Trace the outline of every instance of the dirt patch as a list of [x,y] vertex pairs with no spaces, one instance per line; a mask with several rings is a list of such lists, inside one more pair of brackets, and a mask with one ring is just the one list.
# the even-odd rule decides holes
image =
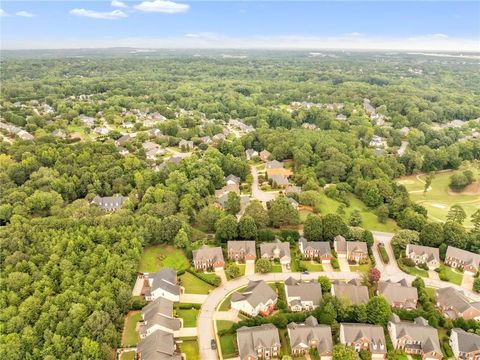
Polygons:
[[467,186],[462,190],[458,192],[450,190],[449,188],[448,193],[451,195],[480,195],[480,181],[477,181]]

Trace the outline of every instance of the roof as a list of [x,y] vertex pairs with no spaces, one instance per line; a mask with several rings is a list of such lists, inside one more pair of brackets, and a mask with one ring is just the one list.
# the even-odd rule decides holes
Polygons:
[[299,187],[294,185],[290,185],[285,189],[285,193],[297,193],[297,194],[302,192],[302,189]]
[[299,242],[301,242],[303,246],[303,250],[311,249],[317,251],[318,251],[323,255],[331,255],[331,251],[330,244],[328,241],[324,242],[316,241],[308,241],[304,238],[302,236],[299,240]]
[[318,306],[322,298],[322,293],[320,283],[317,281],[302,282],[289,277],[285,282],[285,288],[287,295],[287,299],[291,297],[299,297],[301,301],[311,301],[314,306]]
[[[462,313],[470,308],[476,304],[471,304],[464,294],[452,287],[443,288],[437,289],[437,300],[442,306],[447,307],[451,307],[458,312]],[[480,310],[480,304],[479,307]]]
[[336,247],[337,251],[339,251],[346,252],[347,248],[346,242],[345,238],[341,235],[338,235],[334,237],[334,242],[336,243]]
[[274,183],[278,185],[287,185],[289,184],[288,179],[285,175],[281,174],[272,174],[274,175],[269,175],[269,177],[272,181]]
[[266,255],[270,257],[281,258],[285,256],[289,257],[290,259],[290,244],[287,242],[274,241],[276,242],[266,243],[264,243],[260,244],[260,253],[262,257]]
[[438,333],[437,329],[429,326],[427,320],[421,317],[417,317],[413,322],[407,321],[400,321],[397,315],[393,315],[390,320],[389,325],[394,328],[394,332],[397,339],[400,339],[405,336],[410,337],[414,341],[421,341],[422,350],[427,353],[433,351],[437,352],[441,354],[442,352],[439,342]]
[[417,288],[409,286],[405,286],[403,283],[399,282],[384,281],[380,281],[378,285],[378,293],[385,297],[390,304],[391,305],[398,302],[401,303],[406,303],[412,301],[411,306],[414,307],[416,306],[416,301],[418,301],[418,295]]
[[339,298],[343,298],[349,300],[353,304],[364,304],[368,303],[369,298],[368,289],[366,286],[360,285],[361,286],[350,284],[332,284],[332,294]]
[[172,331],[178,331],[181,327],[181,323],[180,319],[173,317],[173,302],[167,299],[163,298],[159,298],[146,306],[142,310],[142,316],[143,322],[140,326],[140,334],[146,334],[148,329],[155,325],[161,326]]
[[452,335],[457,337],[458,348],[460,352],[469,353],[476,351],[480,351],[480,336],[472,333],[469,333],[462,329],[458,328],[451,329]]
[[368,253],[367,243],[366,242],[356,241],[347,241],[346,243],[347,249],[347,253],[356,252],[356,251],[359,252]]
[[177,276],[176,271],[168,267],[166,267],[155,273],[149,274],[149,278],[152,280],[151,285],[152,290],[161,289],[165,290],[172,294],[176,295],[180,295],[180,288],[177,284]]
[[276,160],[274,160],[266,163],[266,169],[279,169],[284,167],[283,163]]
[[[383,327],[378,325],[374,325],[357,323],[340,323],[340,334],[343,334],[343,338],[346,343],[350,343],[355,342],[363,338],[367,339],[371,342],[370,347],[370,351],[386,353],[386,344]],[[374,347],[375,344],[377,348]]]
[[112,209],[120,209],[125,201],[128,200],[128,197],[116,195],[111,197],[101,197],[97,195],[92,201],[92,203],[98,206],[103,209],[107,210]]
[[245,255],[252,255],[256,257],[256,248],[255,241],[229,241],[228,240],[227,245],[228,252],[232,251],[235,252],[241,252],[243,251]]
[[209,247],[205,244],[203,247],[197,250],[193,250],[192,253],[194,262],[195,261],[202,261],[204,260],[214,262],[224,262],[223,252],[221,247]]
[[477,254],[464,250],[452,246],[448,246],[446,253],[446,258],[455,258],[460,260],[464,262],[465,265],[472,265],[476,267],[478,269],[480,266],[480,254]]
[[284,169],[283,167],[281,168],[267,168],[266,172],[268,177],[273,179],[274,176],[282,175],[286,177],[288,177],[292,174],[290,170],[288,169]]
[[225,179],[226,183],[227,182],[231,181],[237,184],[240,184],[240,179],[241,181],[240,177],[238,177],[232,174],[228,175]]
[[324,325],[319,325],[316,318],[312,316],[309,316],[304,323],[295,323],[293,322],[287,325],[290,342],[292,348],[299,346],[304,347],[303,345],[308,345],[314,339],[317,343],[317,349],[319,354],[333,351],[333,343],[330,326]]
[[250,327],[242,327],[237,330],[237,342],[240,358],[243,359],[249,356],[256,358],[257,354],[256,349],[262,347],[280,346],[280,342],[278,330],[273,324],[265,324],[260,326]]
[[439,250],[440,249],[431,247],[418,245],[411,244],[407,244],[407,246],[406,251],[407,255],[413,253],[418,256],[426,256],[427,260],[428,261],[437,260],[435,261],[440,262]]
[[140,355],[142,360],[181,360],[181,355],[175,353],[175,346],[173,334],[159,330],[157,330],[145,338],[140,341],[137,347],[137,350]]
[[231,302],[245,301],[249,303],[254,308],[260,304],[264,304],[268,302],[268,300],[276,300],[277,296],[276,292],[263,280],[259,280],[257,281],[250,281],[245,289],[242,293],[237,292],[233,293],[231,298]]

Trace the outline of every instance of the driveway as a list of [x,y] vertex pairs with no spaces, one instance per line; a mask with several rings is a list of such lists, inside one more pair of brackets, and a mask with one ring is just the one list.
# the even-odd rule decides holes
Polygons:
[[238,322],[238,310],[232,309],[231,309],[227,311],[217,311],[215,314],[215,319],[218,320],[223,320],[235,322]]
[[255,271],[255,262],[251,261],[247,261],[245,264],[245,276],[247,276],[254,275]]
[[440,280],[439,275],[436,271],[432,270],[429,270],[428,273],[429,279],[436,280]]
[[200,294],[181,294],[180,297],[180,303],[192,303],[201,304],[207,299],[208,295]]
[[338,261],[341,273],[342,272],[350,272],[350,268],[348,262],[349,261],[345,258],[338,258]]
[[195,327],[182,327],[181,329],[176,332],[175,333],[175,337],[196,337],[198,333],[197,332],[197,328]]
[[258,172],[255,166],[250,167],[253,180],[252,185],[252,197],[264,203],[265,203],[271,200],[275,199],[278,194],[278,192],[265,192],[260,189],[258,179]]
[[332,272],[334,271],[332,266],[331,263],[322,263],[323,270],[326,272]]
[[225,283],[229,280],[227,280],[224,268],[215,268],[215,274],[221,278],[223,284],[224,283]]
[[471,291],[473,288],[474,278],[472,275],[464,274],[463,277],[462,283],[462,287],[466,289]]

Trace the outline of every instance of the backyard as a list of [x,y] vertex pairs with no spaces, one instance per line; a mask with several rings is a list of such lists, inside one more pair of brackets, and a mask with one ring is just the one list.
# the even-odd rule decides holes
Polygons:
[[145,248],[140,260],[138,271],[142,273],[147,272],[155,272],[164,267],[170,267],[178,271],[187,269],[189,266],[189,262],[182,250],[173,247],[169,245],[157,245]]
[[185,272],[183,275],[179,276],[182,285],[185,289],[185,293],[198,294],[208,294],[213,288],[213,286],[200,279],[189,272]]
[[123,352],[120,358],[120,360],[134,360],[135,358],[136,352],[134,351],[130,351],[126,352]]
[[323,265],[315,261],[311,262],[310,260],[302,260],[301,259],[300,264],[309,271],[312,272],[319,272],[323,271]]
[[[238,352],[236,342],[236,333],[224,335],[220,337],[220,348],[224,359],[225,358],[229,358],[237,356]],[[229,329],[234,323],[230,321],[218,320],[216,323],[218,333],[222,330]]]
[[141,312],[137,311],[137,312],[129,312],[125,318],[124,331],[122,339],[122,347],[129,347],[136,346],[140,340],[139,335],[137,329],[137,324],[141,318]]
[[198,344],[196,340],[183,340],[183,342],[179,345],[180,351],[186,355],[186,359],[189,360],[195,360],[200,358],[199,355],[199,351]]
[[177,307],[175,310],[176,314],[176,317],[182,318],[183,320],[183,327],[196,327],[197,325],[197,319],[199,311],[199,310],[194,308],[190,309],[181,309]]
[[441,280],[447,281],[453,283],[457,285],[461,285],[462,283],[463,277],[463,273],[457,271],[447,266],[443,265],[441,265],[439,275]]

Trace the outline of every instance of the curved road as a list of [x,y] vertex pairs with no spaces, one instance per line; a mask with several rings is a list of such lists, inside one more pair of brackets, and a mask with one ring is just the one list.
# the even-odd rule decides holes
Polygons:
[[258,172],[255,166],[251,166],[251,173],[253,178],[252,187],[252,197],[262,202],[263,203],[265,203],[271,200],[275,199],[278,194],[278,192],[266,192],[261,190],[259,186],[258,177]]

